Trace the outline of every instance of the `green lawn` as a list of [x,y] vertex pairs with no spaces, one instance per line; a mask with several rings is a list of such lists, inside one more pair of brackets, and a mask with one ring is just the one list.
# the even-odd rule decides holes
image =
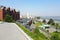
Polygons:
[[55,34],[57,34],[59,37],[60,39],[60,32],[53,32],[52,35]]
[[42,25],[41,22],[36,22],[34,25],[37,27],[41,26]]
[[51,34],[51,38],[49,39],[54,40],[60,40],[60,32],[54,32],[52,33]]
[[[36,40],[46,40],[46,37],[41,33],[40,32],[37,34],[34,33],[34,34],[27,29],[25,27],[18,23],[16,23],[23,31],[33,39]],[[39,35],[39,36],[38,37],[38,35]]]

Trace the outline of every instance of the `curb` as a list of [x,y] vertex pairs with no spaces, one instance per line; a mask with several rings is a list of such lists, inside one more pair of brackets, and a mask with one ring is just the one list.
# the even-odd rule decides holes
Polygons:
[[24,36],[27,40],[34,40],[26,34],[22,29],[18,27],[19,26],[14,23],[14,25],[16,25],[18,29]]

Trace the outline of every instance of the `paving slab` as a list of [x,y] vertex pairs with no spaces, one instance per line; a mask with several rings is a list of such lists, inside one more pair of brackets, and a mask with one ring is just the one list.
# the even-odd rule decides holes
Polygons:
[[13,24],[15,23],[0,23],[0,40],[28,40],[23,34],[16,26],[16,25]]

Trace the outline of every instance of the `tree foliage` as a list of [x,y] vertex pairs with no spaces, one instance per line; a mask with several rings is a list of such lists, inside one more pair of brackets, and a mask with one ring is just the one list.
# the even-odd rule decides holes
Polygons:
[[46,20],[44,18],[43,23],[46,23]]
[[37,17],[37,19],[40,19],[40,17]]
[[12,22],[13,20],[11,16],[7,14],[8,15],[5,15],[4,21],[7,22]]
[[53,18],[52,20],[51,18],[48,22],[48,24],[56,25],[55,24]]

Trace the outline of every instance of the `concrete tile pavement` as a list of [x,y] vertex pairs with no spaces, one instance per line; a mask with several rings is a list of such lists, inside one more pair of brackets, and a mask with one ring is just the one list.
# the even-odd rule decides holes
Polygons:
[[0,22],[0,40],[31,40],[31,38],[25,33],[24,33],[22,29],[18,27],[15,23],[3,23],[1,24]]

